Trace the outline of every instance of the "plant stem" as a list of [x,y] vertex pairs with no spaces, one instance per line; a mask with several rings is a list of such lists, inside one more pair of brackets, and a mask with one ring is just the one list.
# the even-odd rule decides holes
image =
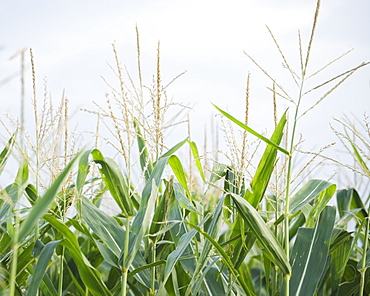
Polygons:
[[64,255],[65,249],[63,246],[61,256],[60,258],[61,262],[60,266],[59,275],[58,292],[59,296],[62,296],[63,294],[63,273],[64,263],[63,265],[64,259]]
[[363,250],[362,263],[362,265],[360,273],[361,273],[360,286],[359,296],[363,296],[364,292],[365,282],[366,264],[366,257],[368,245],[368,241],[369,223],[369,219],[370,218],[366,217],[365,228],[365,234]]
[[12,259],[11,268],[10,287],[9,296],[14,296],[15,294],[15,288],[16,280],[17,268],[18,250],[19,244],[18,240],[19,234],[19,217],[17,212],[15,215],[15,217],[14,238],[13,239],[12,250],[13,254]]
[[[285,202],[284,215],[284,245],[287,258],[290,259],[289,238],[289,217],[290,195],[290,188],[292,176],[292,164],[293,159],[292,155],[294,150],[295,136],[297,125],[299,108],[302,97],[304,80],[304,75],[302,75],[302,79],[300,88],[299,93],[298,101],[296,105],[291,138],[288,163],[287,179],[286,190]],[[291,275],[289,274],[284,275],[285,279],[284,283],[285,285],[285,296],[289,296],[289,283]]]
[[[154,266],[152,269],[151,287],[150,295],[155,295],[155,275],[156,269]],[[155,243],[156,245],[155,240],[152,245],[152,256],[151,261],[154,262],[155,262],[156,252]]]
[[126,217],[126,229],[123,254],[122,271],[121,293],[121,296],[126,296],[127,292],[127,284],[128,266],[126,264],[129,248],[129,243],[130,225],[130,221],[131,217]]

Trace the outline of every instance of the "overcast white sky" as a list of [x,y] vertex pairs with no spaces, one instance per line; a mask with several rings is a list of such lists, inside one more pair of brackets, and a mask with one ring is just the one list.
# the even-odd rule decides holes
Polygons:
[[[92,101],[103,101],[107,88],[100,76],[115,81],[107,63],[114,64],[114,58],[111,45],[115,40],[123,63],[131,73],[136,74],[136,44],[135,29],[136,23],[140,31],[144,76],[148,84],[155,71],[157,41],[161,41],[163,82],[168,82],[179,73],[188,70],[171,88],[170,92],[177,101],[194,106],[194,110],[191,114],[193,126],[202,126],[194,130],[196,135],[215,113],[211,101],[239,118],[243,117],[245,84],[247,73],[251,72],[251,111],[250,126],[259,131],[272,130],[272,111],[271,94],[265,89],[272,84],[246,57],[243,50],[250,54],[295,97],[297,90],[282,66],[282,62],[265,26],[271,28],[292,66],[299,72],[298,30],[302,33],[303,47],[307,45],[316,4],[315,0],[230,0],[226,1],[196,0],[143,0],[137,1],[119,0],[72,0],[57,1],[43,0],[1,0],[0,9],[0,92],[1,114],[6,113],[19,116],[19,59],[8,60],[13,54],[24,47],[33,47],[40,93],[42,97],[42,80],[46,75],[49,89],[55,100],[59,100],[64,89],[72,105],[92,108]],[[353,47],[354,51],[308,84],[312,86],[370,59],[370,0],[322,0],[317,32],[312,51],[312,63],[309,69],[311,73]],[[306,141],[310,147],[318,148],[335,140],[329,126],[333,116],[340,118],[345,114],[361,117],[364,111],[370,111],[370,66],[359,71],[325,101],[302,119],[299,130],[305,133]],[[31,100],[31,74],[28,65],[27,76],[26,99]],[[318,93],[304,104],[309,107],[322,93]],[[281,112],[289,105],[282,99],[279,104]]]

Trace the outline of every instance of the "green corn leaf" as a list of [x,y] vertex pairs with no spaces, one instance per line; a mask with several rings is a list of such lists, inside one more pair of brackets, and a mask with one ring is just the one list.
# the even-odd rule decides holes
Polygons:
[[37,190],[35,186],[29,183],[25,189],[26,197],[32,206],[36,203],[35,202],[39,199],[39,196]]
[[43,277],[45,273],[52,256],[56,247],[58,246],[61,241],[62,240],[57,240],[59,241],[52,241],[46,244],[42,250],[39,257],[36,265],[32,275],[32,279],[30,285],[28,289],[27,296],[34,296],[36,295]]
[[198,170],[203,181],[205,182],[205,177],[202,166],[200,160],[198,149],[196,143],[192,141],[189,141],[189,143],[192,153],[195,163],[196,166]]
[[362,220],[368,215],[364,205],[357,191],[353,188],[349,188],[349,189],[338,190],[337,195],[337,201],[338,209],[340,217],[341,217],[347,213],[351,210],[355,209],[359,209],[359,213],[358,211],[357,216],[358,217]]
[[[313,200],[313,204],[312,209],[311,209],[309,214],[306,219],[306,227],[314,227],[321,213],[333,196],[335,194],[336,190],[336,186],[334,183],[325,190],[318,194],[316,198]],[[308,204],[305,206],[309,206]]]
[[175,197],[178,202],[180,206],[190,211],[197,213],[199,213],[199,211],[195,208],[191,202],[186,196],[185,192],[182,186],[178,183],[174,183],[173,185],[173,189]]
[[[143,189],[142,194],[142,200],[143,198],[146,203],[151,194],[152,190],[152,186],[154,183],[156,187],[159,187],[162,180],[162,176],[169,157],[163,157],[165,158],[161,158],[157,161],[150,177],[146,183]],[[152,180],[155,180],[155,183],[152,182]]]
[[136,129],[137,133],[137,141],[139,150],[141,171],[144,171],[145,178],[147,181],[153,169],[153,165],[150,160],[148,150],[146,146],[146,142],[144,137],[141,132],[140,127],[136,119],[134,121],[134,125]]
[[267,255],[269,259],[281,269],[284,274],[291,274],[291,267],[288,259],[283,249],[277,240],[272,232],[268,227],[265,222],[253,206],[249,204],[246,200],[239,196],[234,194],[230,194],[237,208],[239,213],[242,217],[247,226],[250,230],[256,237],[259,243],[264,249],[265,254]]
[[[126,263],[124,261],[124,265],[127,269],[132,263],[136,255],[139,251],[144,237],[148,232],[151,224],[151,219],[155,210],[155,204],[157,197],[158,193],[158,189],[155,184],[156,180],[152,179],[152,188],[151,186],[152,191],[149,199],[146,204],[142,198],[142,203],[140,206],[139,213],[142,212],[144,213],[141,215],[137,215],[134,220],[133,224],[137,225],[141,225],[139,232],[136,235],[133,243],[131,243],[131,248],[130,248]],[[137,221],[136,219],[141,219]],[[121,254],[121,258],[122,256],[124,254]]]
[[288,151],[278,145],[267,138],[258,133],[249,127],[232,116],[215,105],[213,106],[219,111],[226,117],[238,125],[242,128],[260,139],[266,143],[272,146],[276,149],[280,151],[289,156],[290,154]]
[[37,201],[33,206],[31,210],[22,223],[20,227],[19,236],[19,241],[22,241],[32,230],[39,219],[47,210],[49,206],[54,200],[61,188],[64,182],[71,171],[75,162],[77,161],[83,152],[83,151],[77,154],[69,163],[59,176],[57,177],[49,188],[41,198],[37,200]]
[[126,179],[124,177],[121,170],[117,164],[114,160],[109,158],[105,158],[99,150],[95,149],[91,152],[94,161],[100,165],[99,169],[102,175],[103,179],[109,190],[112,196],[121,210],[124,216],[129,217],[134,215],[133,203],[131,199],[129,186]]
[[119,268],[118,262],[118,258],[115,255],[111,250],[111,249],[97,240],[95,240],[95,242],[102,256],[107,263],[114,267]]
[[226,176],[228,169],[229,168],[225,165],[217,163],[214,163],[212,168],[212,172],[210,177],[210,181],[208,181],[212,184],[216,182],[222,178]]
[[274,169],[277,155],[277,150],[276,146],[280,144],[284,131],[287,120],[285,112],[281,118],[272,135],[270,142],[274,143],[276,145],[268,145],[266,148],[257,168],[255,175],[251,183],[251,188],[245,192],[244,198],[254,207],[256,208],[259,203],[262,199],[265,193]]
[[223,259],[223,263],[226,265],[230,272],[237,280],[243,289],[244,293],[246,293],[246,295],[251,295],[251,296],[255,295],[254,291],[250,289],[250,288],[246,283],[242,277],[241,279],[239,272],[234,267],[230,257],[228,255],[223,249],[217,241],[213,238],[206,232],[202,230],[199,226],[191,224],[192,223],[186,223],[189,225],[205,237],[215,248],[220,254],[221,255]]
[[187,183],[186,175],[180,160],[179,159],[176,155],[169,156],[168,163],[171,167],[177,179],[186,192],[188,197],[190,197],[191,196]]
[[128,279],[139,273],[143,271],[154,267],[157,266],[165,264],[167,262],[164,260],[159,260],[149,264],[143,265],[135,269],[128,274]]
[[300,209],[310,202],[316,197],[323,192],[326,191],[332,196],[335,192],[336,186],[333,184],[323,180],[312,179],[307,182],[291,199],[289,207],[289,212],[293,215],[297,213]]
[[197,233],[198,232],[194,229],[190,231],[181,236],[180,240],[176,248],[173,252],[171,252],[167,258],[163,276],[163,280],[161,286],[160,286],[158,291],[158,295],[165,295],[164,292],[164,286],[171,274],[176,264],[184,253],[191,241]]
[[9,185],[4,189],[0,193],[0,224],[8,218],[12,210],[18,202],[22,195],[26,187],[26,183],[28,179],[28,162],[24,160],[20,165],[17,174],[16,178],[14,183]]
[[151,234],[150,239],[153,241],[157,241],[160,237],[160,233],[158,233],[160,230],[164,228],[165,223],[163,223],[167,220],[168,210],[168,204],[172,194],[173,194],[173,178],[171,178],[166,184],[166,186],[165,191],[163,195],[161,195],[160,199],[155,209],[154,215],[152,220],[152,224],[150,229],[149,232]]
[[48,214],[43,216],[46,221],[51,224],[53,228],[60,232],[65,238],[60,244],[66,247],[71,255],[73,259],[78,267],[78,271],[80,275],[82,280],[91,293],[95,295],[110,296],[113,294],[109,291],[100,277],[99,272],[94,268],[83,254],[79,245],[77,239],[72,231],[63,223],[51,215]]
[[186,138],[186,139],[180,142],[171,148],[165,153],[159,158],[166,158],[170,156],[180,149],[182,146],[188,142],[188,138]]
[[330,256],[330,264],[328,270],[329,274],[326,278],[329,280],[332,291],[332,295],[337,295],[342,279],[346,266],[351,254],[353,237],[348,237],[348,240],[344,241],[341,245],[332,252]]
[[6,145],[0,154],[0,175],[3,171],[5,166],[8,159],[10,155],[11,149],[13,146],[15,142],[16,134],[17,136],[17,130],[10,138],[7,143]]
[[[198,282],[196,287],[195,287],[194,291],[200,291],[202,282],[203,283],[209,295],[227,295],[226,290],[231,288],[229,284],[221,272],[221,271],[215,264],[219,259],[219,257],[216,257],[207,265]],[[194,293],[189,295],[198,295]]]
[[327,206],[322,212],[316,225],[315,228],[300,228],[298,231],[297,237],[292,250],[291,256],[292,272],[292,276],[290,280],[290,291],[291,295],[296,295],[305,296],[314,295],[316,288],[325,269],[329,248],[330,239],[334,224],[336,211],[334,207]]
[[[202,271],[204,267],[209,259],[209,254],[212,246],[209,240],[206,240],[203,248],[197,263],[196,269],[193,276],[190,284],[185,295],[193,295],[191,294],[197,295],[201,286],[200,282],[202,281],[204,276],[206,275],[206,271]],[[222,210],[224,199],[225,198],[221,198],[217,205],[213,215],[213,217],[207,230],[208,234],[217,241],[218,240],[220,227]],[[192,288],[196,285],[195,289]],[[200,277],[201,272],[202,276]]]
[[82,216],[84,220],[98,237],[104,242],[112,253],[118,258],[120,254],[124,243],[125,232],[120,226],[116,220],[108,215],[104,212],[100,210],[90,201],[84,197],[82,199]]
[[89,172],[90,166],[88,162],[89,162],[89,155],[91,154],[91,150],[86,150],[81,156],[80,160],[79,160],[77,176],[76,184],[77,196],[80,197],[82,193],[83,187],[85,184],[86,178]]

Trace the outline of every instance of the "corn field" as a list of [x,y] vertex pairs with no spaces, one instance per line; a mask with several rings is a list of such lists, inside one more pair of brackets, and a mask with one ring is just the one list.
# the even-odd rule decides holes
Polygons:
[[[54,296],[71,295],[169,295],[174,296],[205,295],[286,295],[370,295],[369,200],[369,187],[338,189],[337,185],[327,180],[296,177],[309,170],[310,160],[307,165],[297,164],[300,140],[297,135],[299,119],[333,92],[353,74],[368,63],[362,63],[307,90],[306,81],[312,73],[307,73],[320,5],[318,0],[311,33],[306,50],[299,47],[301,68],[296,71],[291,68],[272,32],[268,29],[297,90],[294,94],[286,92],[283,86],[250,56],[245,54],[271,80],[275,122],[274,130],[269,136],[254,130],[248,121],[249,81],[248,77],[245,118],[237,119],[221,106],[214,106],[226,130],[226,143],[230,149],[225,162],[219,161],[214,152],[201,151],[201,146],[186,133],[176,145],[166,146],[166,130],[177,131],[178,123],[186,124],[186,108],[171,101],[162,82],[159,44],[155,80],[148,86],[142,81],[140,59],[138,83],[126,83],[117,50],[112,46],[116,62],[117,88],[107,82],[110,92],[103,103],[96,104],[97,110],[80,110],[97,118],[96,130],[91,131],[96,143],[80,146],[78,136],[69,129],[69,101],[63,97],[58,108],[51,106],[47,97],[39,99],[36,90],[36,72],[31,49],[31,60],[34,88],[32,107],[35,127],[32,135],[19,122],[7,127],[8,134],[0,154],[0,173],[11,170],[14,179],[0,191],[0,295]],[[369,181],[370,130],[367,118],[359,129],[345,120],[339,122],[341,129],[333,130],[357,166],[342,165],[359,174],[366,185]],[[316,102],[307,110],[302,110],[301,102],[312,92],[318,93]],[[279,115],[276,106],[281,98],[292,104],[285,112]],[[336,160],[322,155],[322,151],[312,154],[312,161],[318,158],[338,164]],[[110,146],[109,154],[98,146],[103,142]],[[167,122],[168,114],[176,114]],[[321,95],[319,90],[329,86]]]

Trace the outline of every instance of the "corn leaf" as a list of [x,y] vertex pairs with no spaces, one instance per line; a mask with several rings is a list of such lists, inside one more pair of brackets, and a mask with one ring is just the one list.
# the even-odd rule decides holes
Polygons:
[[291,295],[314,295],[317,286],[324,271],[328,255],[330,239],[334,224],[335,218],[335,208],[333,207],[327,206],[322,212],[316,225],[315,228],[300,228],[298,231],[297,237],[292,250],[290,263],[292,264],[292,276],[290,280],[290,291]]
[[274,169],[277,155],[277,150],[276,145],[280,144],[284,131],[287,120],[285,112],[279,122],[274,131],[270,141],[275,144],[275,146],[269,145],[266,148],[257,168],[255,175],[251,183],[251,188],[246,191],[244,197],[252,206],[256,208],[259,203],[262,199],[265,193],[271,177],[272,173]]
[[192,228],[195,228],[192,230],[196,230],[206,238],[215,248],[220,254],[221,255],[223,259],[223,263],[227,266],[230,272],[237,280],[243,289],[244,293],[246,293],[246,295],[251,295],[251,296],[255,295],[254,291],[250,289],[250,288],[245,282],[243,278],[241,278],[239,272],[235,269],[231,260],[227,253],[226,253],[217,241],[213,238],[206,232],[202,230],[199,226],[188,223]]
[[258,242],[264,249],[265,254],[267,255],[269,259],[281,269],[284,274],[291,274],[291,267],[288,259],[283,249],[277,240],[272,232],[268,227],[265,222],[261,217],[254,207],[250,204],[243,198],[235,194],[230,194],[237,208],[240,215],[241,215],[250,231],[256,236]]
[[180,206],[188,210],[199,214],[199,211],[195,208],[191,202],[186,196],[185,192],[182,186],[178,183],[174,183],[173,185],[174,193],[176,199],[179,203]]
[[333,193],[332,196],[335,192],[336,186],[333,184],[323,180],[312,179],[307,182],[291,199],[289,207],[290,214],[294,215],[303,207],[307,204],[310,203],[313,199],[327,189],[329,194]]
[[187,183],[186,175],[182,165],[179,159],[176,155],[169,156],[168,163],[171,167],[177,179],[186,192],[188,197],[190,198],[190,192]]
[[[321,213],[331,199],[334,194],[335,194],[336,190],[336,186],[337,185],[333,184],[317,195],[318,196],[314,199],[312,209],[311,209],[309,214],[306,219],[306,227],[314,227]],[[309,206],[308,204],[305,206]]]
[[182,141],[178,143],[171,148],[160,157],[161,158],[165,158],[170,156],[180,149],[182,146],[188,142],[188,138],[187,138]]
[[0,175],[3,171],[5,166],[8,159],[10,155],[11,149],[14,143],[15,143],[15,139],[17,134],[17,130],[10,138],[7,143],[3,150],[1,151],[0,156]]
[[203,181],[205,181],[205,177],[202,166],[200,160],[198,149],[196,143],[192,141],[189,141],[189,143],[193,157],[195,161],[195,164],[198,170]]
[[[201,271],[204,267],[209,259],[209,254],[212,246],[209,240],[205,240],[204,246],[200,255],[197,261],[197,265],[191,282],[187,290],[186,295],[197,295],[201,286],[202,279],[206,275],[206,271]],[[218,240],[221,221],[221,217],[224,198],[221,198],[217,205],[215,210],[211,221],[207,231],[208,234],[217,241]],[[213,265],[211,263],[210,267]],[[202,276],[200,277],[201,272]]]
[[60,240],[56,241],[52,241],[46,244],[42,250],[39,257],[34,270],[33,272],[32,279],[30,285],[28,289],[27,296],[32,296],[36,295],[41,282],[55,249],[59,244],[62,241]]
[[89,156],[91,152],[91,150],[86,150],[81,156],[80,160],[79,160],[77,176],[76,184],[77,196],[80,197],[82,193],[83,186],[85,185],[85,181],[88,173],[89,173],[90,166],[88,162],[89,160]]
[[104,212],[100,210],[86,198],[84,196],[82,199],[82,216],[84,220],[98,237],[104,242],[112,253],[118,258],[120,254],[124,243],[125,232],[120,226],[116,220],[108,215]]
[[68,250],[76,264],[82,280],[88,289],[95,295],[101,295],[108,296],[112,295],[105,285],[101,278],[99,273],[90,263],[87,259],[82,252],[78,243],[77,239],[72,231],[64,224],[60,221],[54,217],[48,214],[42,217],[54,227],[57,230],[63,235],[65,239],[61,243],[61,245],[65,246]]
[[137,133],[137,141],[138,145],[141,170],[144,172],[145,178],[147,181],[152,171],[153,167],[153,165],[151,161],[150,162],[149,154],[148,150],[146,146],[146,142],[144,137],[141,132],[140,127],[136,119],[134,121],[134,125],[136,129]]
[[[152,188],[151,186],[152,191],[149,199],[146,203],[142,198],[142,203],[138,213],[142,212],[142,215],[137,214],[133,223],[133,224],[137,225],[141,225],[139,232],[137,232],[133,242],[129,244],[131,244],[131,248],[130,248],[128,257],[126,262],[122,262],[127,269],[132,263],[136,255],[139,251],[144,237],[148,232],[151,224],[151,220],[155,209],[155,204],[157,197],[158,193],[158,189],[155,183],[155,179],[152,179]],[[122,252],[120,257],[123,256]]]
[[158,233],[163,227],[166,224],[164,223],[167,219],[168,211],[168,204],[172,194],[173,194],[173,178],[171,178],[166,184],[165,192],[161,196],[159,201],[156,207],[149,232],[151,234],[150,239],[153,241],[157,241],[160,237],[160,233]]
[[38,220],[47,210],[49,206],[54,200],[54,199],[60,190],[64,182],[71,171],[75,162],[76,162],[83,152],[83,151],[77,154],[69,163],[59,176],[55,180],[42,197],[35,203],[26,217],[22,223],[20,227],[19,236],[19,241],[21,241],[31,232]]
[[348,239],[344,241],[341,245],[332,252],[330,256],[330,261],[329,270],[330,274],[326,278],[329,280],[332,291],[332,295],[337,295],[339,288],[348,260],[349,260],[352,248],[353,237],[348,237]]
[[95,149],[91,152],[94,161],[100,165],[99,171],[101,172],[103,179],[109,190],[112,196],[123,213],[126,217],[134,215],[133,205],[130,194],[129,186],[126,179],[124,177],[121,170],[114,160],[109,158],[105,158],[99,150]]
[[171,274],[174,268],[176,263],[177,263],[184,253],[191,241],[193,239],[197,232],[195,229],[193,229],[181,236],[180,240],[176,248],[173,252],[171,252],[167,258],[165,267],[163,275],[163,280],[160,286],[158,291],[158,295],[166,295],[164,291],[164,286]]
[[258,133],[249,127],[232,116],[215,105],[214,106],[215,108],[222,113],[222,114],[233,122],[240,126],[242,128],[260,139],[266,143],[272,146],[276,149],[280,151],[289,156],[290,154],[288,151],[278,145],[267,138]]

